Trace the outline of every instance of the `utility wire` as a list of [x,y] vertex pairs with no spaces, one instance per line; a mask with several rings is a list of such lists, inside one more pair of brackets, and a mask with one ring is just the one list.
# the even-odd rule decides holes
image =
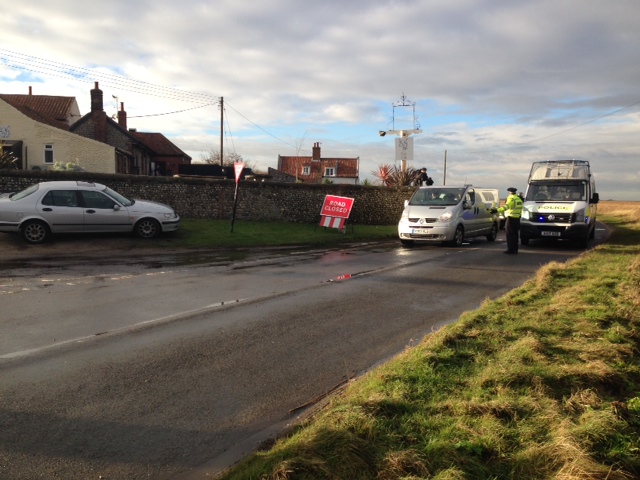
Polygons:
[[[173,114],[201,108],[219,103],[219,97],[204,93],[189,92],[169,87],[162,86],[103,72],[97,71],[23,54],[0,48],[0,60],[8,67],[54,76],[60,78],[71,78],[88,83],[96,80],[115,88],[121,88],[136,93],[182,101],[207,101],[208,103],[193,108],[165,113],[134,116],[128,118],[138,118]],[[282,143],[294,148],[291,144],[277,137],[245,116],[231,106],[232,110],[248,122],[268,135]]]

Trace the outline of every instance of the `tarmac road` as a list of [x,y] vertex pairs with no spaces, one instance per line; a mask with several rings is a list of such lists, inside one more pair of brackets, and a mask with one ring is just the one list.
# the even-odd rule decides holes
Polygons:
[[[304,415],[306,406],[433,331],[489,298],[498,297],[532,276],[543,263],[570,259],[582,251],[567,245],[530,245],[516,257],[500,254],[504,248],[502,233],[498,242],[475,241],[461,248],[423,247],[404,249],[394,243],[358,246],[329,251],[295,250],[265,253],[233,261],[220,252],[199,254],[204,261],[195,267],[180,263],[181,254],[116,256],[114,246],[103,264],[105,244],[97,241],[82,252],[79,244],[63,259],[51,250],[69,248],[70,244],[58,241],[38,261],[30,248],[5,255],[0,263],[2,294],[0,377],[0,478],[131,479],[206,479]],[[84,320],[89,324],[99,317],[103,330],[78,336]],[[66,341],[47,339],[46,328],[59,330]],[[17,278],[28,290],[10,290]],[[203,290],[211,293],[206,305],[200,304]],[[28,315],[33,321],[27,330],[20,320]],[[35,288],[43,274],[51,284]],[[122,280],[112,280],[104,272],[120,274]],[[220,298],[246,300],[223,303]],[[166,309],[179,304],[174,313]]]

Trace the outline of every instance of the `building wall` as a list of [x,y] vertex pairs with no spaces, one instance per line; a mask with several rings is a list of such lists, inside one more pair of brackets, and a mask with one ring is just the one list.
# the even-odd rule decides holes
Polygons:
[[[272,221],[316,224],[320,218],[319,214],[326,194],[354,198],[354,204],[348,223],[375,225],[390,225],[398,223],[405,201],[409,198],[415,189],[410,187],[394,188],[353,185],[326,185],[243,181],[239,184],[236,220]],[[128,197],[152,200],[171,205],[183,218],[231,219],[235,186],[234,180],[216,180],[197,178],[163,177],[153,177],[129,175],[112,175],[66,172],[29,172],[0,170],[0,193],[18,191],[40,181],[65,180],[86,180],[105,184]]]
[[50,164],[44,164],[44,144],[53,144],[54,162],[70,162],[77,163],[86,170],[102,173],[115,173],[115,149],[108,145],[88,139],[72,133],[34,121],[0,99],[0,126],[10,128],[10,136],[0,140],[23,140],[23,149],[22,156],[24,169],[31,170],[34,166],[43,169],[49,168]]

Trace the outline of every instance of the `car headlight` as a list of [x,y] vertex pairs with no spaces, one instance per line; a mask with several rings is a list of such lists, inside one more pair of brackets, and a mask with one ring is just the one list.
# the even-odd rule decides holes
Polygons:
[[575,214],[575,222],[580,223],[584,223],[585,221],[585,210],[584,208],[580,210],[578,210]]
[[438,217],[438,222],[448,222],[450,221],[452,217],[452,213],[450,212],[446,212],[444,213]]
[[522,213],[522,218],[526,220],[529,220],[530,218],[530,212],[525,208],[523,208]]
[[166,219],[170,219],[175,218],[175,212],[170,212],[172,213],[165,213],[163,214]]

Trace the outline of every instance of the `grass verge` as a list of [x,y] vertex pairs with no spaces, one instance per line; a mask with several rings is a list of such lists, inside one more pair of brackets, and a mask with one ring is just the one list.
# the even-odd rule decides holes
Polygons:
[[536,277],[498,300],[489,301],[382,366],[355,381],[315,416],[280,440],[269,450],[255,453],[224,474],[223,479],[433,479],[438,480],[479,479],[640,479],[640,204],[631,204],[629,208],[611,209],[603,202],[601,220],[614,228],[610,241],[565,264],[551,263],[541,269]]
[[[232,233],[230,220],[183,219],[179,230],[160,237],[154,240],[154,246],[173,248],[247,247],[299,245],[318,246],[330,246],[346,243],[390,239],[397,238],[397,226],[348,225],[344,233],[339,230],[306,224],[236,221]],[[138,245],[145,246],[142,240]]]

